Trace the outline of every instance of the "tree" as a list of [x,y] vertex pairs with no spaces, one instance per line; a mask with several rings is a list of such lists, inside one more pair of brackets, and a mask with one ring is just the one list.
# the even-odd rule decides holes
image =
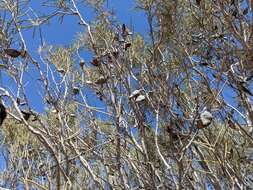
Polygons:
[[[142,34],[133,33],[127,23],[120,23],[112,11],[107,9],[103,0],[84,1],[68,0],[37,2],[46,7],[45,12],[35,13],[30,1],[21,1],[1,0],[0,5],[1,9],[0,22],[1,73],[3,81],[0,88],[1,100],[7,111],[7,117],[1,126],[2,142],[2,154],[5,158],[6,168],[1,171],[1,184],[3,188],[44,189],[245,189],[252,187],[252,159],[253,151],[252,124],[253,120],[252,95],[253,68],[252,63],[252,13],[253,5],[251,1],[228,0],[224,1],[194,0],[136,0],[136,9],[145,13],[148,26],[148,38],[144,38]],[[49,22],[56,18],[63,24],[67,16],[73,18],[83,29],[69,46],[59,45],[46,45],[41,29],[47,26]],[[43,102],[43,111],[38,111],[31,103],[30,94],[32,90],[25,87],[31,83],[30,76],[36,77],[38,100]],[[36,53],[28,48],[24,32],[35,32],[35,39],[39,38],[39,49]],[[93,22],[83,16],[82,5],[88,6],[95,14]],[[5,81],[10,81],[14,86],[6,86]],[[36,20],[30,17],[31,12],[36,16]],[[88,53],[92,58],[85,58]]]

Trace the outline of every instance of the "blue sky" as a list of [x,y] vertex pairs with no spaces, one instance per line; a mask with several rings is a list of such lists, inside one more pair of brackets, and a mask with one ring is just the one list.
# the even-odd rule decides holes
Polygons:
[[[54,18],[51,23],[51,24],[47,26],[43,26],[42,32],[48,44],[67,44],[71,43],[75,36],[77,32],[83,31],[83,27],[79,25],[76,17],[70,16],[66,16],[63,23],[60,25],[58,18]],[[104,6],[110,10],[113,9],[119,21],[128,25],[132,23],[135,32],[144,33],[147,29],[147,24],[144,18],[144,14],[140,11],[135,10],[135,4],[133,0],[108,0],[108,3]],[[93,12],[91,8],[80,5],[79,7],[84,18],[88,22],[92,22],[93,18]],[[33,1],[32,8],[36,11],[43,13],[49,10],[40,6],[39,1]],[[33,41],[31,34],[31,30],[27,34],[26,38]],[[36,43],[32,43],[28,44],[30,47],[34,47],[40,43],[37,40]]]

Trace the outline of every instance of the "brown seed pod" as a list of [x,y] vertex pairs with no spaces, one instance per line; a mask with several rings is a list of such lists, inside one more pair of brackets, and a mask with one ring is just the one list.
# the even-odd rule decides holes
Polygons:
[[227,123],[228,127],[232,129],[237,130],[237,127],[236,126],[231,119],[228,119]]
[[243,10],[243,15],[247,15],[248,13],[249,8],[247,6],[247,8]]
[[0,126],[1,126],[7,115],[6,109],[2,103],[0,101]]
[[119,52],[118,51],[115,51],[111,52],[111,55],[109,52],[107,56],[109,62],[112,62],[114,57],[114,59],[117,59],[119,56]]
[[127,28],[125,24],[122,24],[122,37],[125,39],[128,35],[132,35],[132,32]]
[[4,49],[4,53],[13,58],[16,58],[21,55],[21,52],[17,50],[9,48],[10,49]]
[[107,78],[106,78],[102,76],[103,77],[98,78],[95,83],[98,84],[102,85],[107,82]]
[[72,91],[74,95],[77,95],[79,92],[79,88],[77,87],[73,87]]
[[80,66],[83,70],[84,64],[85,66],[85,61],[83,60],[82,59],[79,63]]
[[20,99],[18,96],[16,100],[17,105],[20,105],[21,100]]
[[232,16],[237,17],[238,15],[238,14],[237,10],[236,10],[232,12]]
[[122,33],[123,35],[126,31],[126,27],[125,24],[122,24]]
[[196,0],[196,4],[199,6],[200,6],[201,0]]
[[116,60],[119,56],[119,52],[117,51],[113,51],[112,54]]
[[206,62],[202,62],[201,61],[200,66],[208,66],[208,63]]
[[96,94],[98,96],[101,101],[103,101],[103,93],[99,91],[97,91]]
[[63,75],[66,73],[64,69],[63,68],[60,68],[56,70]]
[[112,62],[112,57],[109,53],[107,56],[109,62]]
[[99,67],[100,63],[98,59],[99,58],[94,58],[91,63],[92,65],[97,67],[98,65]]
[[126,43],[125,46],[125,50],[127,50],[130,46],[131,48],[131,43]]
[[24,118],[26,121],[29,120],[29,119],[31,115],[31,113],[26,111],[21,110],[21,114],[22,113]]

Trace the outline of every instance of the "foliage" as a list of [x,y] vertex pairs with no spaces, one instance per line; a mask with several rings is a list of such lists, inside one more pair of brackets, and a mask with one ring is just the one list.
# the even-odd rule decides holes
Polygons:
[[[253,185],[252,161],[253,157],[252,136],[253,126],[252,83],[253,79],[252,52],[252,11],[253,5],[251,1],[228,0],[224,1],[198,0],[136,0],[136,9],[145,13],[148,24],[147,34],[132,33],[128,25],[118,21],[113,11],[107,9],[105,0],[87,1],[68,0],[37,2],[43,9],[39,12],[34,11],[30,1],[17,1],[1,0],[0,5],[0,62],[3,81],[0,87],[1,100],[7,109],[8,115],[1,127],[2,159],[5,163],[5,168],[0,171],[0,185],[5,188],[14,189],[198,189],[250,189]],[[41,29],[46,28],[56,17],[63,26],[66,16],[73,18],[84,30],[76,31],[76,37],[67,45],[46,44]],[[29,48],[29,43],[23,35],[29,31],[39,43],[37,52]],[[39,112],[31,103],[31,92],[37,93],[36,100],[43,102],[43,110]],[[83,5],[94,12],[94,17],[92,21],[85,19],[83,11]],[[6,49],[15,48],[19,54],[14,57],[7,54]],[[38,88],[31,88],[30,83],[35,84]]]

